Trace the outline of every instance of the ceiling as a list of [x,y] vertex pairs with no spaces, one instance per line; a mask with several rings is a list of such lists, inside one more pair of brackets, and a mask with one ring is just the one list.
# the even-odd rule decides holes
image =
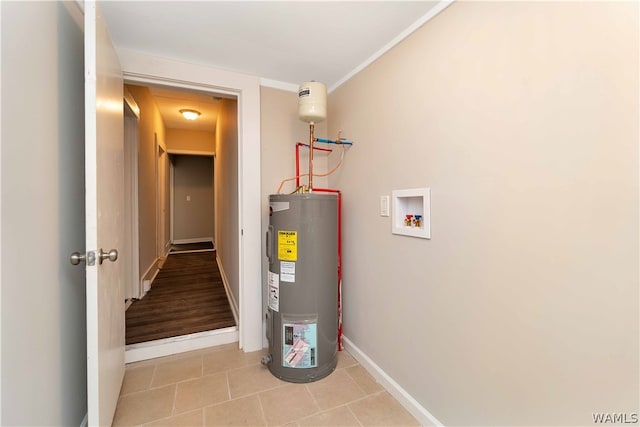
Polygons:
[[[215,128],[220,101],[221,97],[209,94],[181,91],[166,88],[156,87],[148,87],[155,100],[165,125],[168,129],[183,129],[203,131],[213,131]],[[197,120],[191,121],[184,118],[179,111],[182,109],[190,109],[198,111],[201,113]]]
[[[276,87],[296,88],[302,82],[313,80],[325,83],[330,90],[340,84],[418,27],[449,2],[437,1],[103,1],[101,7],[115,49],[127,49],[144,53],[256,76]],[[180,92],[159,88],[151,88],[167,128],[214,129],[218,103],[211,95]],[[193,108],[203,113],[199,120],[189,122],[179,116],[179,108]]]

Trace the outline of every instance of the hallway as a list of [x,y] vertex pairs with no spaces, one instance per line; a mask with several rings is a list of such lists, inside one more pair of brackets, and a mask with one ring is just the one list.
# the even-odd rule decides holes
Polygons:
[[275,378],[259,361],[265,351],[244,354],[235,343],[131,364],[127,366],[113,426],[143,425],[148,426],[266,426],[408,426],[420,424],[345,351],[339,352],[337,370],[324,379],[309,384],[291,384]]
[[126,345],[229,327],[236,325],[215,258],[215,251],[207,252],[179,253],[169,255],[153,283],[151,289],[143,299],[134,302],[126,312]]

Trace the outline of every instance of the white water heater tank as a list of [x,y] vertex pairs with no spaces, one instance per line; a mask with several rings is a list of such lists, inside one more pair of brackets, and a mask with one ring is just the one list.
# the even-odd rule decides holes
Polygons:
[[326,119],[327,109],[327,93],[326,86],[322,83],[312,81],[303,83],[299,87],[298,95],[299,103],[298,101],[299,110],[298,112],[300,120],[309,123],[319,123]]

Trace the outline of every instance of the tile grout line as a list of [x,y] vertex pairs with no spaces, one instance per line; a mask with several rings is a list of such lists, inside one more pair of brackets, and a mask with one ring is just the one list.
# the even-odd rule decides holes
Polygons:
[[263,422],[264,420],[264,425],[267,426],[268,424],[266,417],[266,416],[260,395],[259,393],[256,393],[261,412],[262,418]]
[[[303,383],[305,389],[310,397],[311,397],[312,401],[316,408],[315,412],[306,415],[299,418],[294,419],[281,425],[282,426],[292,423],[296,424],[299,427],[300,425],[298,421],[302,420],[308,417],[321,413],[322,411],[315,398],[308,388],[308,383]],[[289,383],[284,386],[296,386],[300,383]]]
[[360,426],[364,426],[360,420],[357,416],[351,409],[349,406],[354,403],[356,403],[382,393],[386,390],[382,390],[375,393],[370,394],[366,394],[361,397],[324,410],[320,410],[295,420],[295,422],[299,424],[299,421],[303,420],[310,417],[332,411],[341,408],[346,407],[358,422]]
[[176,404],[178,389],[178,383],[174,383],[174,390],[173,403],[172,407],[171,416],[175,415],[176,408]]
[[287,384],[283,384],[285,385],[281,385],[250,393],[241,395],[242,396],[232,397],[230,395],[230,399],[226,401],[213,404],[206,406],[208,407],[217,406],[226,402],[228,402],[238,400],[244,398],[249,397],[260,394],[264,392],[270,391],[287,386]]
[[150,382],[148,387],[147,390],[151,390],[153,387],[153,383],[156,375],[157,369],[157,363],[155,363],[151,366],[153,366],[153,370]]
[[227,393],[228,401],[230,401],[232,400],[230,387],[230,383],[229,379],[228,370],[225,370],[224,372],[226,380],[227,386]]
[[348,403],[346,406],[348,412],[355,418],[359,425],[359,426],[363,427],[364,425],[357,415],[354,412],[350,407]]
[[311,397],[313,402],[318,410],[321,410],[320,406],[316,398],[310,389],[309,386],[310,383],[306,383],[305,382],[304,387],[307,392]]
[[[349,378],[351,378],[356,385],[365,395],[365,396],[369,396],[371,394],[367,392],[351,374],[345,368],[345,371]],[[358,365],[355,365],[351,367],[354,367]],[[375,379],[374,380],[375,382]],[[377,381],[376,382],[377,384]]]
[[[321,408],[315,396],[309,388],[309,383],[304,384],[307,391],[318,409],[318,410],[312,413],[306,415],[293,421],[299,425],[299,421],[318,415],[331,411],[344,407],[348,407],[349,404],[356,402],[365,398],[369,396],[365,391],[360,388],[355,380],[345,371],[349,379],[350,377],[353,381],[360,389],[363,393],[365,395],[357,399],[346,402],[330,408],[324,409]],[[355,419],[360,423],[356,416]],[[334,372],[338,370],[337,368]]]

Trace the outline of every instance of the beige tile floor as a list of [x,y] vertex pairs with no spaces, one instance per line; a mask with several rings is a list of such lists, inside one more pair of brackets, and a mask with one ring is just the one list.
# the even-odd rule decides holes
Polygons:
[[127,365],[125,376],[114,420],[114,426],[316,426],[414,426],[420,424],[345,351],[340,352],[336,371],[324,379],[309,384],[293,384],[279,380],[260,364],[260,359],[265,352],[245,353],[237,349],[236,343]]

